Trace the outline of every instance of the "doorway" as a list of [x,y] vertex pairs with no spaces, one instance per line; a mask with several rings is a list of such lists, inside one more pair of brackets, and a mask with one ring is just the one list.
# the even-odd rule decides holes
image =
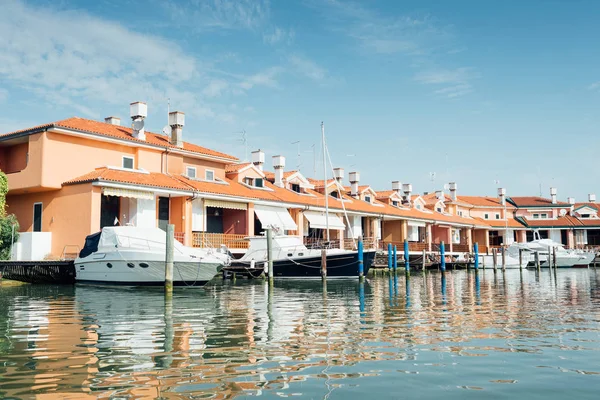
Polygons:
[[158,227],[166,232],[169,222],[170,218],[170,199],[167,197],[158,197]]
[[103,195],[101,199],[101,215],[100,228],[113,226],[118,225],[119,220],[120,202],[120,197],[114,196],[109,196]]

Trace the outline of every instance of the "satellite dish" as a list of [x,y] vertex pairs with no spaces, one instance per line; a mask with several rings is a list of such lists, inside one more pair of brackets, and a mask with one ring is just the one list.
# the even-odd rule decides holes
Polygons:
[[565,209],[561,209],[559,213],[561,217],[562,216],[565,216],[567,212]]
[[171,126],[168,125],[166,126],[162,129],[162,133],[168,136],[170,136],[172,131]]
[[142,131],[144,128],[144,120],[142,119],[137,119],[133,121],[133,129],[136,131]]

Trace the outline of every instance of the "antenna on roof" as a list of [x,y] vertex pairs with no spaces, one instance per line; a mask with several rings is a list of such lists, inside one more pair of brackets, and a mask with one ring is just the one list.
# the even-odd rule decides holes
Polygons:
[[297,169],[299,172],[301,165],[301,161],[300,146],[300,142],[299,140],[291,143],[292,145],[296,144],[297,146]]
[[170,104],[170,98],[167,98],[167,125],[162,129],[162,133],[170,137],[172,129],[168,122],[169,122]]
[[236,133],[241,133],[241,138],[236,140],[242,142],[242,145],[243,143],[245,149],[244,152],[244,161],[246,162],[248,161],[248,157],[247,152],[248,154],[247,138],[245,129],[244,129],[241,131]]

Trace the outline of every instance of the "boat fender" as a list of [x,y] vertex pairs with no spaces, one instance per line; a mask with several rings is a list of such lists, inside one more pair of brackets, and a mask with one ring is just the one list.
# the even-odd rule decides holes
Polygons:
[[264,273],[267,274],[268,274],[269,269],[268,264],[268,262],[264,262]]
[[255,261],[253,258],[250,262],[250,268],[253,269],[255,268]]

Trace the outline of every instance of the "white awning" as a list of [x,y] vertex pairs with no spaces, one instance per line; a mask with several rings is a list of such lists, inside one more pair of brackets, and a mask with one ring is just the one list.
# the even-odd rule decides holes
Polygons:
[[426,223],[424,222],[409,221],[411,220],[408,221],[408,226],[419,227],[426,227]]
[[287,209],[279,207],[274,207],[259,205],[255,205],[254,210],[263,227],[271,226],[269,227],[278,227],[285,230],[297,230],[297,226],[287,210]]
[[329,222],[329,229],[336,230],[340,230],[345,229],[345,225],[341,218],[334,214],[329,214],[328,220],[324,212],[305,211],[304,215],[307,219],[309,221],[310,227],[314,228],[323,229],[327,229],[327,222]]
[[138,199],[153,200],[154,198],[154,192],[149,192],[137,190],[123,188],[103,187],[103,194],[107,196],[112,196],[134,198]]
[[226,209],[241,210],[247,210],[247,204],[245,203],[234,202],[230,201],[220,200],[205,199],[204,202],[205,207],[210,207]]

